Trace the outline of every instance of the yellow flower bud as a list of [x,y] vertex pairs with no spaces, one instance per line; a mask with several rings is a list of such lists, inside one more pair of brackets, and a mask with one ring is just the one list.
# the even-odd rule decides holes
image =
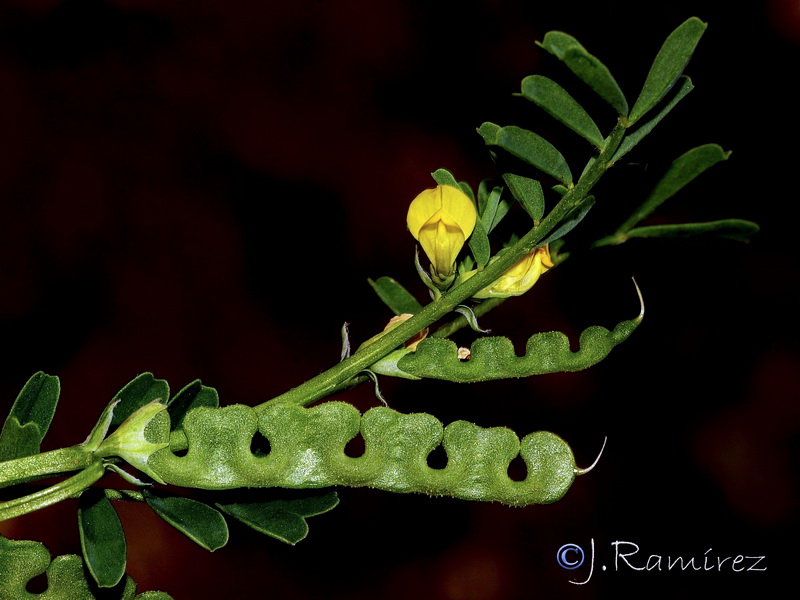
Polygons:
[[[549,247],[545,245],[534,250],[524,256],[507,270],[493,283],[475,294],[475,298],[483,299],[493,297],[501,297],[518,296],[528,291],[536,282],[543,273],[554,266],[549,253]],[[462,276],[466,279],[474,273],[466,273]]]
[[[407,313],[403,313],[403,314],[392,317],[382,332],[370,338],[360,345],[358,349],[359,350],[371,344],[379,339],[388,332],[412,317],[414,315]],[[429,329],[425,328],[404,343],[404,347],[413,352],[421,341],[427,337]]]
[[440,185],[433,189],[428,189],[419,194],[411,203],[407,217],[408,229],[419,242],[438,275],[446,277],[453,274],[455,261],[465,242],[473,231],[477,216],[475,206],[471,199],[459,189],[451,186]]

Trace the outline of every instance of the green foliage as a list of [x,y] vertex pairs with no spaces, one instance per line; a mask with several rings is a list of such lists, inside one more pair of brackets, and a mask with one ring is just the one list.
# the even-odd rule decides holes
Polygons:
[[684,238],[700,236],[704,235],[740,241],[747,241],[760,230],[757,224],[749,221],[738,219],[726,219],[700,223],[671,224],[637,227],[630,230],[626,233],[626,238]]
[[538,180],[512,173],[504,173],[503,178],[509,190],[515,199],[520,203],[531,218],[537,224],[544,214],[545,206],[545,199],[543,190],[541,184]]
[[541,243],[542,245],[551,243],[564,237],[571,231],[584,219],[595,204],[595,200],[594,196],[587,196],[580,201],[576,206],[569,211],[553,232],[546,237]]
[[688,151],[675,160],[661,178],[642,204],[637,209],[619,228],[619,232],[627,232],[635,225],[652,214],[656,209],[699,175],[715,164],[728,158],[730,153],[723,151],[721,147],[715,144],[707,144]]
[[740,241],[747,241],[760,230],[758,225],[752,222],[740,219],[726,219],[700,223],[662,224],[647,226],[636,226],[642,221],[649,217],[653,212],[711,166],[728,159],[730,152],[726,152],[717,144],[707,144],[689,150],[674,161],[665,172],[645,199],[622,224],[620,224],[614,233],[594,243],[594,247],[612,244],[620,244],[631,238],[681,238],[704,236],[730,239]]
[[0,462],[35,454],[39,452],[41,442],[48,430],[54,415],[60,392],[60,383],[57,377],[38,372],[28,380],[15,401],[0,433]]
[[193,499],[176,496],[165,493],[151,492],[145,488],[143,492],[144,498],[150,508],[163,519],[202,547],[210,551],[216,550],[226,545],[228,541],[228,528],[224,518],[221,513],[208,505]]
[[125,572],[126,560],[126,543],[121,522],[111,503],[100,490],[93,488],[84,492],[79,499],[78,510],[78,517],[81,546],[88,570],[99,587],[104,588],[114,587],[120,582]]
[[218,502],[217,506],[227,514],[255,530],[275,538],[286,543],[293,545],[305,538],[309,531],[306,518],[327,512],[337,506],[339,502],[336,492],[325,492],[292,499],[279,499],[267,501],[248,501],[223,504]]
[[602,148],[604,141],[602,134],[596,124],[584,109],[557,83],[546,77],[538,75],[531,75],[522,80],[522,96],[531,101],[579,135],[591,143],[598,149]]
[[491,248],[487,230],[482,220],[478,219],[472,234],[469,240],[469,247],[476,263],[481,270],[489,261],[491,256]]
[[460,188],[460,186],[458,182],[452,174],[452,173],[445,169],[439,169],[434,171],[431,175],[435,182],[439,185],[448,185],[453,187]]
[[383,276],[376,280],[369,279],[368,281],[383,302],[393,311],[395,315],[408,314],[414,314],[420,311],[422,307],[412,294],[405,289],[401,284],[394,279],[389,277]]
[[616,110],[619,115],[628,115],[628,104],[622,91],[609,70],[605,65],[592,55],[573,37],[563,32],[555,31],[546,34],[543,41],[539,45],[562,61],[570,70]]
[[[80,493],[99,480],[104,474],[104,466],[100,460],[94,460],[90,465],[78,467],[82,469],[77,474],[54,485],[34,493],[9,500],[0,504],[0,521],[13,518],[44,508]],[[63,470],[67,470],[66,466],[60,468],[57,466],[53,469],[53,473],[57,473]]]
[[155,379],[151,373],[144,373],[135,378],[119,391],[110,404],[115,404],[110,429],[107,433],[110,433],[137,410],[152,402],[166,403],[170,396],[169,386],[165,380]]
[[622,142],[619,148],[611,159],[611,163],[616,163],[647,135],[648,135],[678,103],[682,99],[693,89],[693,85],[691,81],[688,77],[683,77],[680,85],[667,96],[666,100],[656,115],[649,120],[639,124],[637,127],[631,128]]
[[167,411],[174,429],[180,429],[185,415],[191,410],[198,407],[203,406],[215,408],[219,406],[219,398],[215,389],[207,386],[203,386],[200,380],[195,380],[183,388],[173,397],[169,401],[167,405]]
[[549,142],[535,133],[515,126],[501,127],[492,123],[487,122],[478,127],[478,132],[488,146],[496,146],[558,180],[565,185],[571,184],[573,180],[568,164],[562,154]]
[[502,196],[503,188],[499,186],[494,187],[488,192],[487,182],[483,181],[480,186],[478,199],[479,217],[487,233],[491,233],[494,229],[506,215],[510,208],[512,202]]
[[696,17],[692,17],[683,23],[669,35],[656,57],[653,63],[642,90],[634,105],[629,116],[629,122],[634,123],[650,110],[657,105],[674,84],[683,71],[707,26]]

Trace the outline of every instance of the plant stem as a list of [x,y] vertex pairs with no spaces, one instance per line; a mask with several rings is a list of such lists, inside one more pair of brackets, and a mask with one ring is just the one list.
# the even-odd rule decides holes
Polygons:
[[551,212],[506,252],[477,274],[444,293],[439,299],[431,302],[411,318],[328,370],[296,387],[254,408],[260,412],[270,402],[291,402],[305,406],[338,391],[352,378],[385,356],[420,331],[451,312],[460,304],[497,279],[510,267],[538,245],[590,191],[612,164],[611,158],[624,137],[626,125],[621,119],[606,140],[605,147],[583,174],[575,186],[568,190]]
[[81,445],[59,449],[16,459],[0,462],[0,488],[26,482],[45,476],[49,476],[84,469],[92,463],[93,459],[92,454]]
[[46,507],[78,494],[89,487],[103,476],[105,469],[102,459],[97,458],[79,473],[55,485],[22,497],[11,500],[0,504],[0,521],[17,517]]

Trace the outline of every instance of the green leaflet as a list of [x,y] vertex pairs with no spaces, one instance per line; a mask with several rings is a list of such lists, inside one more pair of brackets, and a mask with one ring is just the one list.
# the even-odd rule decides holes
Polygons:
[[562,61],[574,74],[591,88],[617,111],[619,115],[626,115],[628,111],[628,104],[619,86],[607,67],[594,56],[588,53],[584,47],[573,37],[563,32],[557,31],[551,31],[546,34],[543,41],[539,45]]
[[532,219],[537,223],[541,220],[544,214],[545,206],[545,199],[541,184],[538,180],[511,173],[504,173],[503,178],[512,194],[518,201]]
[[[19,541],[11,540],[0,535],[0,600],[97,600],[108,598],[117,598],[121,600],[172,600],[171,596],[162,592],[146,592],[136,595],[136,583],[128,575],[112,590],[105,589],[100,591],[93,582],[87,582],[82,559],[75,555],[62,555],[51,560],[49,552],[43,544],[32,541]],[[28,592],[26,588],[29,581],[45,572],[47,579],[47,589],[40,594]]]
[[626,135],[615,154],[612,158],[611,162],[616,163],[635,146],[659,124],[663,119],[693,88],[692,82],[689,78],[684,76],[679,86],[669,92],[667,99],[663,103],[662,108],[657,112],[655,116],[631,129]]
[[575,352],[571,351],[568,338],[560,332],[550,332],[533,335],[528,339],[525,355],[517,356],[511,341],[504,337],[486,337],[477,339],[470,348],[471,359],[462,361],[457,356],[457,347],[452,341],[441,338],[430,338],[422,341],[415,352],[405,356],[397,363],[400,369],[415,376],[447,380],[457,382],[472,382],[528,376],[557,372],[582,370],[604,359],[615,346],[628,338],[640,322],[640,318],[621,322],[612,331],[600,326],[589,327],[580,335],[580,348]]
[[154,401],[166,403],[170,396],[169,386],[165,380],[155,379],[151,373],[143,373],[124,386],[115,396],[110,404],[119,403],[114,406],[112,419],[106,435],[112,433],[119,425],[140,408]]
[[190,498],[181,497],[161,492],[152,492],[144,488],[143,492],[144,498],[150,508],[164,520],[202,547],[212,552],[226,545],[229,537],[228,528],[224,518],[220,512],[206,504]]
[[568,186],[573,180],[571,172],[565,158],[552,144],[534,132],[514,126],[501,127],[493,123],[485,122],[478,128],[478,132],[482,137],[486,145],[499,147],[516,157],[557,179],[561,183]]
[[629,119],[631,123],[635,122],[656,105],[670,89],[683,71],[706,28],[706,24],[696,17],[691,17],[683,23],[668,36],[653,63],[642,90],[631,111]]
[[546,237],[540,241],[540,245],[548,244],[558,240],[565,236],[571,231],[584,219],[595,203],[595,196],[587,196],[566,215],[561,223]]
[[449,185],[460,189],[459,183],[449,170],[441,168],[433,172],[431,175],[435,182],[439,185]]
[[47,375],[40,371],[34,374],[28,381],[18,395],[0,433],[0,461],[9,460],[35,454],[39,452],[41,442],[48,430],[54,414],[60,393],[60,383],[58,377]]
[[[217,409],[199,408],[187,415],[183,424],[189,447],[184,457],[165,449],[150,458],[149,466],[169,484],[210,489],[229,489],[239,487],[315,488],[336,485],[373,487],[394,492],[418,492],[473,500],[498,501],[511,505],[523,505],[554,502],[564,495],[574,479],[576,471],[573,454],[564,440],[549,432],[534,432],[520,440],[511,430],[499,427],[486,429],[460,420],[445,427],[433,416],[423,413],[405,415],[384,407],[372,408],[362,415],[352,405],[337,401],[330,401],[311,408],[304,408],[290,403],[267,403],[257,410],[240,404]],[[509,463],[520,454],[529,473],[524,481],[513,481],[507,474]],[[449,457],[446,468],[435,469],[428,466],[426,459],[441,444]],[[366,443],[363,456],[351,457],[345,454],[345,445],[360,433]],[[269,453],[258,457],[250,450],[257,432],[269,441]]]
[[475,227],[468,241],[471,252],[480,270],[488,263],[491,256],[491,249],[487,231],[482,221],[479,218],[476,222]]
[[215,407],[219,406],[218,394],[214,388],[203,386],[200,380],[195,380],[183,388],[172,398],[167,402],[167,408],[173,428],[178,429],[181,427],[184,416],[190,410],[199,406],[206,406]]
[[226,513],[255,530],[285,542],[293,545],[305,538],[309,529],[306,518],[322,514],[331,510],[339,503],[337,493],[329,491],[297,498],[250,502],[225,503],[217,503],[218,507]]
[[671,224],[637,227],[624,234],[628,238],[686,238],[704,235],[742,241],[747,241],[759,231],[759,226],[754,222],[738,219],[727,219],[710,222]]
[[421,310],[422,306],[411,293],[406,290],[401,284],[394,279],[386,276],[383,276],[374,281],[372,279],[368,279],[369,284],[384,303],[397,315],[404,314],[415,314]]
[[[511,203],[507,198],[503,198],[503,188],[500,186],[495,186],[483,196],[479,195],[479,213],[480,219],[487,234],[492,232],[493,230],[506,215],[510,209]],[[482,188],[486,190],[485,182],[482,182]]]
[[475,203],[475,196],[473,191],[469,184],[465,182],[459,182],[451,172],[445,169],[441,168],[433,172],[431,175],[435,182],[439,185],[447,185],[459,189]]
[[98,488],[90,488],[80,496],[78,506],[78,517],[81,546],[88,570],[100,588],[114,587],[121,581],[125,573],[126,561],[126,542],[121,522],[111,503]]
[[644,201],[618,229],[617,232],[627,232],[634,226],[652,214],[660,205],[673,196],[694,179],[712,166],[727,159],[731,153],[723,150],[718,144],[706,144],[694,148],[684,153],[673,162]]
[[571,95],[558,84],[549,78],[538,75],[531,75],[522,80],[522,96],[531,101],[579,135],[594,145],[597,149],[602,149],[604,142],[603,136],[596,124],[586,112]]

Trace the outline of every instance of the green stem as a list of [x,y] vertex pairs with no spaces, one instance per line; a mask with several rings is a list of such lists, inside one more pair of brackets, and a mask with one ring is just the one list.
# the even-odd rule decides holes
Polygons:
[[328,370],[296,387],[254,408],[261,412],[270,402],[290,402],[305,406],[340,390],[351,379],[398,347],[404,342],[452,311],[460,304],[497,279],[509,268],[526,254],[534,249],[590,191],[612,164],[610,160],[625,135],[625,123],[620,120],[606,140],[606,144],[596,159],[583,174],[575,186],[568,191],[548,215],[513,246],[482,271],[446,292],[437,300],[431,302],[411,318]]
[[26,482],[45,476],[50,476],[87,468],[93,461],[92,453],[80,445],[69,447],[6,461],[0,462],[0,488]]
[[90,465],[77,474],[55,485],[25,496],[8,501],[0,504],[0,521],[14,518],[49,506],[78,494],[89,487],[103,476],[105,469],[102,459],[96,459]]

